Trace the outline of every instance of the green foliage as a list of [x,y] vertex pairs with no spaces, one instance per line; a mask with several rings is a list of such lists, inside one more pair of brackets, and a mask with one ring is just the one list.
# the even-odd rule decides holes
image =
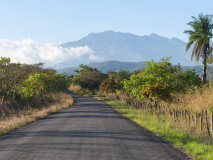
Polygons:
[[59,92],[65,90],[68,86],[68,84],[69,80],[68,80],[66,75],[64,74],[60,75],[56,75],[55,72],[55,70],[47,69],[43,71],[45,72],[43,73],[32,73],[30,74],[28,79],[26,79],[18,89],[18,93],[20,94],[22,98],[31,98],[37,96],[35,95],[47,94],[45,93],[55,92],[53,93]]
[[151,84],[147,85],[145,89],[144,88],[144,93],[141,94],[144,94],[145,92],[146,96],[148,96],[152,101],[153,96],[156,100],[157,99],[165,100],[170,97],[169,86],[169,85],[165,83],[166,84],[159,83],[157,83],[153,85]]
[[12,83],[11,74],[12,76],[14,71],[10,69],[10,58],[2,57],[1,56],[0,65],[0,96],[5,97],[12,88]]
[[184,31],[184,33],[189,34],[189,41],[186,46],[186,51],[188,51],[191,46],[193,46],[193,50],[191,55],[191,59],[195,58],[195,61],[197,61],[197,63],[202,56],[203,62],[203,66],[202,83],[206,84],[206,62],[209,57],[211,57],[212,53],[211,39],[213,35],[212,33],[213,27],[212,19],[213,15],[205,15],[201,13],[202,14],[199,14],[198,18],[192,17],[193,21],[189,22],[188,25],[193,29]]
[[57,75],[55,70],[51,69],[43,69],[39,67],[43,64],[39,63],[39,64],[30,65],[17,63],[11,63],[10,58],[2,57],[1,56],[0,63],[0,87],[1,107],[5,104],[4,103],[5,99],[9,101],[14,101],[22,99],[31,98],[35,97],[37,95],[43,96],[43,94],[46,94],[50,92],[54,93],[58,92],[63,91],[68,87],[68,83],[70,83],[70,80],[65,74]]
[[121,70],[117,72],[117,75],[115,80],[117,84],[118,88],[117,86],[118,89],[123,91],[123,85],[122,81],[125,79],[128,79],[130,76],[131,75],[129,71],[125,70],[122,70],[121,68]]
[[74,76],[72,80],[72,83],[76,85],[77,84],[81,86],[81,87],[85,89],[89,89],[93,91],[99,88],[99,86],[104,79],[108,78],[108,75],[106,74],[101,73],[101,71],[100,71],[95,68],[94,69],[88,66],[84,65],[83,66],[82,64],[78,66],[82,69],[78,70],[76,70],[74,71],[78,74]]
[[107,93],[116,93],[117,85],[114,79],[108,78],[110,79],[106,79],[102,82],[101,83],[99,86],[99,90],[101,91],[105,91]]
[[46,91],[45,85],[45,81],[46,75],[43,73],[31,73],[28,79],[27,79],[23,82],[21,87],[19,89],[19,95],[20,93],[21,97],[26,98],[30,98],[36,96],[34,95],[39,95],[45,93]]
[[5,99],[11,102],[12,101],[14,102],[17,97],[21,98],[17,94],[17,88],[19,88],[23,80],[24,81],[28,78],[30,73],[37,71],[41,71],[43,70],[39,67],[42,65],[41,63],[37,64],[31,65],[16,63],[11,63],[10,58],[2,57],[1,56],[0,63],[0,86],[1,108],[4,104]]
[[108,74],[110,78],[110,79],[114,79],[114,80],[116,84],[116,89],[123,91],[123,85],[122,81],[125,79],[129,78],[131,74],[130,71],[126,70],[122,70],[122,68],[120,71],[116,72],[112,70],[108,72]]
[[172,92],[180,92],[189,87],[192,85],[199,86],[201,83],[199,76],[193,71],[188,70],[183,72],[180,66],[181,65],[173,66],[169,61],[170,58],[163,58],[160,62],[156,63],[153,60],[146,62],[147,67],[138,74],[133,74],[130,78],[123,81],[124,87],[124,89],[128,92],[132,93],[133,97],[137,97],[139,99],[147,98],[154,99],[169,100]]

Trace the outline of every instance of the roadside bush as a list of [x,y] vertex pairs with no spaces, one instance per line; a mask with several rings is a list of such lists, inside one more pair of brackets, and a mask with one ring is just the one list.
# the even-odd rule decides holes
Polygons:
[[133,74],[130,78],[123,81],[125,91],[131,93],[134,98],[136,97],[139,99],[149,98],[151,100],[165,100],[170,101],[171,99],[171,93],[178,92],[182,92],[186,91],[189,87],[193,85],[196,86],[200,86],[201,84],[201,80],[199,76],[200,75],[197,75],[195,71],[187,70],[185,71],[184,72],[179,64],[174,66],[169,62],[170,57],[168,58],[163,58],[160,62],[156,63],[152,60],[146,62],[147,67],[139,73],[137,74]]
[[92,91],[94,95],[94,91],[100,88],[99,87],[99,86],[104,79],[108,78],[108,75],[103,73],[95,68],[94,69],[88,66],[84,65],[80,65],[78,66],[82,69],[78,70],[74,70],[77,74],[73,77],[72,82],[75,85],[79,85],[84,89],[88,89]]
[[101,83],[99,86],[99,90],[102,91],[106,92],[106,94],[111,93],[116,93],[117,85],[115,81],[116,80],[109,78],[111,79],[106,79],[102,82]]
[[58,101],[54,96],[54,94],[59,93],[67,88],[70,82],[70,78],[64,74],[58,75],[56,74],[56,70],[52,69],[44,69],[40,66],[44,65],[42,63],[30,65],[26,64],[14,63],[11,62],[10,58],[2,57],[0,59],[0,100],[1,98],[0,107],[0,118],[4,117],[8,117],[9,115],[18,114],[24,110],[30,107],[39,108],[45,107],[49,105]]

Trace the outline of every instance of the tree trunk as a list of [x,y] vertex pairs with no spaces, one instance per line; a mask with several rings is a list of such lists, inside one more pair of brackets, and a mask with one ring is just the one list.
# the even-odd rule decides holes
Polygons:
[[4,101],[4,97],[5,95],[3,93],[1,103],[1,107],[3,107]]
[[206,82],[206,49],[203,55],[203,62],[202,60],[203,66],[202,79],[202,83],[205,84]]
[[13,102],[15,100],[16,90],[16,86],[15,84],[13,91]]

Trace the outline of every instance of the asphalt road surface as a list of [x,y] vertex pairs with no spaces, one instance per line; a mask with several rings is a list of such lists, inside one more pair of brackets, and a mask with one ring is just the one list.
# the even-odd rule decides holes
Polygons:
[[175,160],[177,159],[182,160],[187,159],[187,155],[176,149],[171,145],[165,142],[146,129],[140,127],[134,123],[120,115],[105,103],[100,101],[70,93],[75,100],[74,105],[70,107],[24,127],[19,129],[12,133],[6,135],[0,136],[0,159],[3,160],[77,160],[145,160]]

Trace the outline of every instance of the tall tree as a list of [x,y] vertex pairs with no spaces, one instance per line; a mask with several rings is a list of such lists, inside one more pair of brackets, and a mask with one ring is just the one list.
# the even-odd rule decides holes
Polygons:
[[205,84],[206,82],[206,66],[207,60],[212,54],[212,44],[210,39],[211,39],[213,35],[212,32],[213,26],[212,19],[213,15],[205,15],[202,13],[198,15],[198,18],[196,18],[192,16],[193,21],[189,22],[188,25],[192,27],[192,30],[185,30],[184,33],[189,34],[189,41],[186,46],[186,50],[187,52],[192,45],[193,45],[193,49],[191,57],[191,60],[193,60],[193,57],[197,63],[202,56],[203,69],[202,78],[202,83]]
[[78,70],[75,70],[73,71],[77,73],[72,80],[73,85],[74,84],[78,84],[83,88],[87,89],[92,90],[93,94],[96,89],[99,89],[99,86],[104,79],[108,78],[108,75],[103,73],[95,68],[92,68],[86,65],[81,64],[81,65],[78,66],[82,69]]
[[0,93],[1,101],[0,106],[2,107],[4,103],[5,99],[10,98],[12,95],[13,99],[10,99],[10,101],[13,100],[14,102],[17,91],[17,86],[19,86],[21,82],[29,76],[29,72],[30,73],[39,69],[41,70],[40,66],[42,66],[42,64],[27,65],[27,64],[12,63],[9,57],[0,57]]

